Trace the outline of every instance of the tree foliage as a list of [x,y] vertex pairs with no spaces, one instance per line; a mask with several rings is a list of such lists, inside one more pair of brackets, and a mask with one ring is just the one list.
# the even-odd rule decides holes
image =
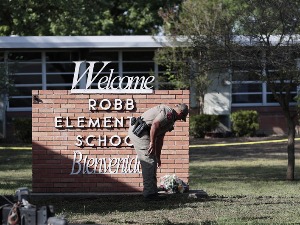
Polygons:
[[180,8],[172,8],[159,11],[161,16],[164,20],[164,30],[168,38],[174,47],[170,47],[158,50],[156,56],[157,62],[167,67],[172,68],[174,79],[185,87],[190,86],[193,82],[199,102],[199,112],[203,114],[204,102],[204,97],[212,81],[208,78],[210,73],[223,70],[228,68],[228,62],[227,60],[229,52],[225,50],[228,40],[231,36],[233,16],[232,12],[233,10],[232,1],[212,0],[213,1],[199,0],[191,0],[183,2]]
[[240,61],[244,61],[244,68],[255,73],[258,79],[266,83],[268,88],[272,93],[275,100],[279,102],[287,122],[288,132],[288,145],[287,147],[288,157],[287,180],[294,180],[295,156],[295,121],[296,111],[289,106],[296,88],[299,84],[300,75],[298,57],[299,59],[300,45],[299,33],[300,29],[300,0],[250,0],[243,7],[243,14],[238,18],[239,26],[236,27],[236,33],[244,37],[234,43],[230,48],[234,52],[233,56]]
[[15,90],[14,84],[14,80],[12,78],[12,74],[13,76],[12,70],[7,64],[1,63],[0,64],[0,96],[4,95],[8,95],[14,92]]
[[0,3],[0,35],[4,36],[11,35],[30,35],[32,36],[63,35],[128,35],[132,34],[139,35],[157,33],[159,32],[162,21],[157,12],[159,8],[172,7],[180,3],[183,0],[154,0],[150,1],[142,0],[138,1],[130,0],[126,1],[118,0],[96,0],[92,1],[78,0],[49,0],[45,1],[41,0],[2,0]]
[[[162,11],[161,15],[164,19],[164,26],[167,36],[177,45],[178,36],[184,36],[184,47],[188,49],[189,55],[181,55],[177,60],[193,64],[195,73],[200,79],[202,85],[196,86],[199,93],[200,105],[209,84],[210,74],[215,71],[222,71],[222,69],[230,69],[232,75],[236,77],[241,70],[250,72],[255,80],[266,83],[267,90],[272,92],[274,99],[279,102],[287,121],[288,133],[288,159],[287,180],[294,180],[295,154],[295,112],[289,105],[299,83],[300,73],[299,69],[300,35],[300,0],[251,0],[247,1],[235,0],[214,0],[210,1],[200,0],[186,0],[180,9]],[[177,75],[178,79],[188,80],[189,72]],[[168,57],[170,62],[174,61],[172,57]],[[181,47],[172,49],[177,52]],[[170,54],[170,56],[177,56],[179,54]],[[238,80],[243,80],[242,75]]]

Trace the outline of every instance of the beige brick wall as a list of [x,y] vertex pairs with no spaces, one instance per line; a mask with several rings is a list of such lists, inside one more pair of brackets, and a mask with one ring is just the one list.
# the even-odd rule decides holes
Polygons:
[[[32,129],[33,185],[32,183],[33,192],[54,193],[87,192],[133,192],[142,190],[142,177],[140,173],[120,173],[116,174],[102,173],[93,173],[95,165],[92,158],[97,159],[104,158],[108,160],[114,158],[135,158],[136,155],[133,147],[127,145],[124,140],[127,135],[127,131],[129,124],[128,116],[138,116],[149,108],[161,104],[166,104],[172,106],[178,103],[184,103],[189,104],[189,91],[173,90],[158,90],[151,94],[113,94],[72,94],[68,91],[62,90],[40,90],[38,91],[33,91],[32,95],[37,95],[41,101],[39,104],[33,104],[32,111]],[[158,172],[158,178],[168,174],[175,174],[184,181],[188,183],[189,171],[189,131],[188,122],[177,121],[175,125],[175,130],[166,134],[164,145],[161,157],[162,161],[162,165]],[[133,99],[135,104],[134,110],[116,110],[112,108],[108,110],[89,111],[88,104],[89,99],[94,99],[98,100],[107,99],[111,100],[118,99],[124,100],[129,99]],[[118,135],[123,141],[119,146],[112,146],[108,141],[107,146],[89,146],[79,147],[75,145],[77,135],[84,137],[91,135],[104,137],[102,136],[106,135],[108,139],[114,135]],[[105,128],[100,122],[101,128],[96,128],[88,127],[87,123],[81,123],[85,128],[78,127],[77,122],[80,116],[94,119],[99,118],[101,122],[104,117],[120,118],[124,117],[124,127],[120,127]],[[80,172],[77,174],[71,174],[72,170],[74,164],[74,173],[79,171],[79,165],[73,161],[79,160],[79,153],[74,160],[74,151],[80,151],[83,157],[87,156],[89,160],[86,160],[87,167],[91,174]],[[69,117],[69,124],[74,125],[72,128],[59,128],[55,127],[55,117]],[[96,139],[90,139],[92,144],[99,145]],[[80,160],[81,168],[83,168],[84,160]],[[57,123],[61,126],[65,123]],[[118,139],[114,139],[113,145]]]

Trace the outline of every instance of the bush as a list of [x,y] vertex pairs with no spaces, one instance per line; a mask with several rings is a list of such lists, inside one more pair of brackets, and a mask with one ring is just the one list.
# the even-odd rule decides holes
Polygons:
[[256,135],[256,133],[259,128],[258,118],[258,114],[257,111],[251,110],[241,110],[231,114],[232,127],[232,131],[236,134],[235,135],[240,137],[243,136],[249,136],[251,137]]
[[200,114],[202,115],[198,115],[192,116],[190,118],[190,133],[195,137],[204,138],[205,134],[209,132],[211,132],[216,129],[219,123],[219,120],[217,115],[212,115]]
[[14,124],[14,128],[16,137],[20,140],[25,143],[31,143],[32,141],[32,119],[30,118],[15,118],[13,122]]

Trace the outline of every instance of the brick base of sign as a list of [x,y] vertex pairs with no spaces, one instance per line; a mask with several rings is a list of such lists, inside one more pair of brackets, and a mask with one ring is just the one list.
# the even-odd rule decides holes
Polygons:
[[[33,96],[32,115],[32,189],[33,193],[82,193],[95,192],[99,193],[126,192],[133,192],[142,191],[143,188],[141,170],[135,151],[127,135],[131,116],[138,116],[146,110],[159,104],[165,104],[171,107],[179,103],[189,104],[189,91],[175,90],[158,90],[151,94],[72,94],[66,90],[39,90],[31,92]],[[158,172],[158,183],[160,178],[167,174],[175,174],[184,181],[188,183],[189,171],[189,122],[176,121],[174,130],[166,134],[161,157],[162,165]]]

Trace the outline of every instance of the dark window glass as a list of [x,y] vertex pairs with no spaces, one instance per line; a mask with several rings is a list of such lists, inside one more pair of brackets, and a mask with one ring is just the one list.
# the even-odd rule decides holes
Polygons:
[[75,67],[75,63],[47,63],[46,66],[46,71],[49,72],[53,73],[66,72],[74,73]]
[[41,52],[9,52],[8,55],[8,61],[39,61],[40,63],[41,59]]
[[9,67],[11,69],[12,73],[42,73],[42,64],[40,63],[15,63],[11,64],[10,62]]
[[[115,70],[113,72],[113,73],[117,73],[119,71],[118,68],[118,63],[110,63],[106,65],[102,71],[102,73],[110,73],[111,69]],[[94,66],[94,72],[97,73],[101,70],[104,65],[102,62],[98,62],[100,63],[95,63]],[[89,65],[90,64],[87,64],[87,68]]]
[[4,52],[0,52],[0,62],[4,62]]
[[262,92],[262,84],[256,84],[250,83],[252,84],[233,84],[232,87],[232,91],[233,93],[242,92]]
[[123,61],[153,61],[154,55],[154,51],[144,51],[146,52],[138,51],[127,51],[123,52]]
[[[275,99],[273,95],[274,94],[268,94],[267,97],[267,102],[270,103],[278,103]],[[296,100],[294,99],[296,96],[296,92],[294,95],[294,93],[290,95],[290,99],[289,102],[296,102]]]
[[52,75],[47,75],[47,84],[64,83],[72,83],[73,81],[73,74],[50,74]]
[[232,80],[235,81],[259,81],[260,79],[261,73],[257,72],[258,73],[250,72],[234,72],[232,76]]
[[90,52],[86,58],[85,58],[81,60],[94,61],[118,61],[118,52]]
[[[285,92],[286,91],[288,87],[292,85],[292,89],[291,90],[296,92],[297,88],[297,84],[293,83],[294,84],[286,83],[276,83],[274,84],[275,86],[275,90],[277,91],[281,91]],[[267,87],[267,92],[271,92],[272,91],[269,85]]]
[[236,94],[238,95],[234,94],[232,96],[232,103],[262,103],[262,97],[261,93],[260,95],[256,94],[251,95],[251,94],[242,95]]
[[150,62],[148,63],[123,63],[123,71],[126,72],[139,72],[139,71],[141,72],[146,71],[146,72],[150,71],[154,71],[154,63],[150,63]]
[[42,82],[42,75],[13,75],[12,78],[14,82],[14,84],[41,84]]
[[158,70],[159,72],[163,72],[167,70],[167,67],[165,66],[158,65]]
[[42,86],[36,86],[32,87],[15,87],[13,93],[10,95],[15,96],[31,96],[32,94],[32,90],[42,90]]
[[32,107],[32,99],[30,98],[22,98],[18,99],[13,98],[9,99],[9,107]]
[[46,52],[46,61],[78,61],[79,59],[79,52]]

